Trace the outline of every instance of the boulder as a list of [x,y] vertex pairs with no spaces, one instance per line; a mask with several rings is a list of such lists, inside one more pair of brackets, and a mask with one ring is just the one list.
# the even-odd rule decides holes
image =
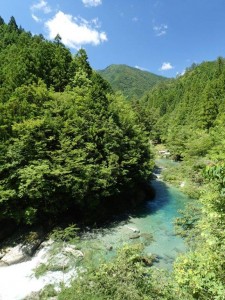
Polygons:
[[9,266],[7,264],[1,261],[0,262],[0,267],[4,267]]
[[4,257],[6,253],[5,249],[1,249],[0,252],[0,260]]
[[33,256],[38,248],[41,244],[42,243],[42,239],[36,239],[38,240],[33,240],[33,241],[22,246],[22,252],[27,255],[31,257],[32,256]]
[[63,249],[63,253],[68,254],[70,254],[76,258],[84,257],[84,255],[82,251],[75,249],[75,247],[76,246],[70,245],[68,246],[67,246]]
[[27,260],[29,257],[23,250],[23,246],[22,244],[18,244],[18,245],[12,248],[6,249],[8,250],[6,254],[5,254],[1,260],[1,262],[2,262],[7,265],[10,265],[22,262]]
[[2,263],[9,265],[16,264],[27,260],[31,258],[35,253],[38,248],[41,244],[42,240],[40,239],[36,239],[38,240],[32,240],[34,241],[24,244],[25,243],[20,243],[17,245],[13,247],[9,247],[4,250],[5,253],[1,252],[0,258]]

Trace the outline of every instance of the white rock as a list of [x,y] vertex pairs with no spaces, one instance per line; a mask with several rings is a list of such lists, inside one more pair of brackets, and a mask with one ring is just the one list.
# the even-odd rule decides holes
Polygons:
[[8,265],[10,265],[15,264],[26,260],[30,257],[23,251],[23,246],[22,244],[18,244],[18,245],[14,247],[9,249],[7,253],[5,254],[1,260],[4,263]]
[[84,255],[81,251],[76,249],[74,247],[70,247],[74,245],[72,245],[70,246],[68,246],[63,249],[63,252],[66,253],[73,255],[75,257],[83,257]]
[[140,233],[140,230],[136,229],[138,228],[129,227],[131,226],[126,226],[126,227],[135,233]]

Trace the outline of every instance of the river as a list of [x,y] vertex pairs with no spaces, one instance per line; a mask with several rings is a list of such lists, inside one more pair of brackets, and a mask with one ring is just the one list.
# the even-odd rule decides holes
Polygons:
[[[99,256],[99,254],[107,258],[113,256],[118,248],[127,243],[136,243],[140,242],[145,245],[144,250],[146,254],[154,254],[159,259],[155,266],[164,268],[171,270],[174,261],[178,254],[186,251],[184,240],[180,237],[175,235],[173,223],[174,219],[179,216],[179,210],[184,208],[185,203],[192,201],[188,196],[182,193],[179,189],[167,184],[158,178],[157,180],[153,180],[152,185],[156,191],[156,195],[154,199],[146,202],[132,214],[130,214],[118,221],[110,227],[94,232],[86,234],[86,247],[85,245],[85,239],[82,246],[87,249],[85,250],[90,252],[90,256],[94,254],[94,259]],[[174,162],[165,159],[161,159],[156,162],[161,166],[165,167],[169,164],[174,164]],[[159,177],[160,170],[156,175]]]
[[[122,217],[111,225],[106,228],[89,231],[83,235],[79,245],[85,256],[95,260],[99,259],[103,257],[108,259],[116,253],[116,249],[120,248],[123,244],[140,242],[144,244],[146,254],[154,254],[159,258],[155,266],[165,268],[171,271],[173,262],[178,254],[185,251],[184,241],[174,233],[173,220],[179,215],[178,211],[183,208],[190,199],[179,190],[165,183],[159,179],[152,181],[153,188],[154,186],[156,193],[155,199],[145,203],[133,213]],[[76,270],[71,270],[65,277],[60,271],[54,272],[49,272],[39,279],[35,278],[33,271],[40,263],[47,260],[48,247],[40,250],[32,260],[15,265],[4,267],[0,267],[0,300],[19,300],[23,299],[33,291],[39,291],[45,284],[59,282],[63,277],[65,281],[76,275]],[[157,162],[164,165],[171,162],[161,160]]]

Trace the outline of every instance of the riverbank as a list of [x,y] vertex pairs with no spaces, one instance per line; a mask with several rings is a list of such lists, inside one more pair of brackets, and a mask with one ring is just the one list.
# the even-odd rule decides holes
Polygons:
[[[149,278],[147,295],[159,299],[189,299],[178,290],[171,288],[170,282],[172,274],[168,275],[164,270],[171,270],[175,258],[186,250],[183,240],[174,234],[173,221],[174,217],[179,215],[178,210],[184,207],[184,204],[190,199],[176,188],[166,184],[160,180],[155,180],[154,183],[156,191],[156,196],[154,200],[148,202],[134,214],[129,216],[128,222],[124,223],[117,223],[114,228],[108,228],[103,232],[100,233],[94,232],[92,238],[95,254],[100,250],[110,249],[107,254],[112,260],[102,264],[96,268],[88,268],[88,271],[82,275],[81,279],[73,282],[71,287],[63,290],[60,294],[59,299],[90,299],[90,295],[94,296],[98,299],[99,295],[110,295],[118,295],[118,299],[133,299],[134,295],[138,299],[143,299],[147,290],[141,292],[140,278],[144,278],[145,284]],[[131,258],[129,258],[136,244],[142,244],[144,252],[140,257],[136,249]],[[146,261],[145,257],[154,262],[155,269],[145,265]],[[130,274],[137,274],[141,267],[145,276],[140,275],[138,278],[132,278]],[[138,260],[144,262],[144,266],[139,266],[136,271]],[[135,260],[135,265],[130,266],[132,260]],[[126,256],[121,255],[123,251],[127,252]],[[128,239],[130,237],[135,235],[135,239]]]
[[[110,261],[117,253],[120,248],[126,245],[142,244],[145,255],[153,260],[156,267],[171,270],[173,262],[177,256],[185,251],[184,241],[179,237],[175,235],[173,224],[173,219],[179,215],[178,211],[183,208],[189,199],[186,195],[182,194],[176,187],[169,186],[160,180],[154,180],[152,184],[156,192],[154,200],[148,201],[137,208],[125,214],[121,214],[117,219],[101,228],[92,229],[87,229],[81,234],[81,239],[74,244],[75,249],[71,250],[65,254],[63,249],[66,246],[62,243],[55,247],[42,243],[36,255],[31,260],[7,267],[0,268],[0,277],[4,283],[4,298],[12,300],[18,300],[34,291],[37,292],[47,284],[55,284],[56,289],[60,281],[69,282],[72,277],[76,276],[78,268],[93,265],[97,265],[103,260]],[[21,280],[17,279],[19,285],[14,288],[16,294],[13,295],[9,285],[11,281],[10,276],[11,272]],[[76,258],[71,253],[73,250],[80,251],[83,255]],[[8,289],[9,295],[5,297]],[[58,263],[63,260],[63,263]]]
[[[167,149],[165,145],[159,144],[154,146],[154,152],[156,157],[155,162],[158,167],[162,166],[161,171],[161,179],[170,184],[179,188],[182,192],[186,194],[191,198],[195,199],[199,199],[204,180],[203,171],[208,163],[207,159],[196,157],[191,158],[178,161],[175,161],[170,153]],[[169,155],[165,155],[166,152]]]

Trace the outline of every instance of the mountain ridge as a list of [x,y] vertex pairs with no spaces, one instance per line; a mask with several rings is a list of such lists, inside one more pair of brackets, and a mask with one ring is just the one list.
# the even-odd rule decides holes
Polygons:
[[141,70],[137,68],[129,66],[125,64],[113,64],[108,66],[102,70],[97,70],[98,73],[106,80],[110,83],[114,91],[120,91],[129,99],[140,98],[155,85],[162,81],[168,80],[168,78],[161,76],[145,70]]

